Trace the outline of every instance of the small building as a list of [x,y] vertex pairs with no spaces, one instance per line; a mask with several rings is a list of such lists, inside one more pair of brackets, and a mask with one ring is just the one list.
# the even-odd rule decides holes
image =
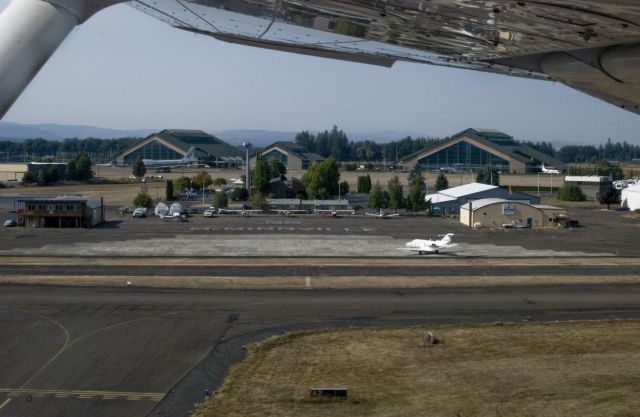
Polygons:
[[[272,158],[278,159],[289,171],[299,171],[306,170],[312,165],[324,161],[325,158],[315,153],[308,152],[301,146],[293,142],[289,142],[279,141],[265,148],[262,152],[262,156],[265,161]],[[251,166],[255,166],[256,159],[255,154],[250,161]]]
[[504,173],[515,173],[520,174],[540,172],[542,164],[564,170],[565,164],[559,160],[518,142],[511,136],[498,130],[469,128],[445,140],[436,142],[430,146],[404,158],[402,162],[410,170],[417,166],[426,170],[436,170],[477,171],[487,166],[491,166]]
[[601,193],[603,193],[613,186],[612,178],[608,176],[566,176],[564,180],[565,185],[572,184],[579,186],[589,201],[590,200],[597,200]]
[[0,163],[0,181],[22,181],[23,176],[29,171],[28,164],[24,163]]
[[460,207],[460,222],[470,227],[478,228],[517,227],[554,227],[563,226],[568,223],[568,214],[566,209],[558,207],[545,205],[534,205],[523,202],[496,198],[488,198],[474,201],[470,201]]
[[244,153],[239,149],[211,135],[200,130],[165,129],[159,133],[155,133],[126,148],[113,157],[117,165],[131,165],[139,158],[154,160],[175,160],[185,158],[191,147],[195,148],[194,156],[195,164],[204,164],[217,167],[233,167],[241,165],[244,160]]
[[622,189],[621,194],[621,207],[626,208],[632,211],[640,209],[640,184],[629,184],[627,188]]
[[432,211],[437,214],[457,214],[461,206],[472,200],[476,200],[488,198],[498,198],[524,202],[528,204],[540,204],[540,197],[521,192],[510,192],[509,189],[481,183],[471,183],[468,184],[443,190],[436,193],[425,195],[425,201],[431,200],[432,207]]
[[15,205],[17,212],[17,222],[18,226],[30,227],[89,227],[97,225],[103,222],[105,217],[104,212],[105,208],[102,202],[97,202],[81,196],[60,196],[56,197],[38,196],[26,197],[22,196],[15,199]]
[[295,178],[283,179],[278,177],[271,180],[263,193],[268,196],[273,196],[273,198],[282,199],[293,199],[298,195],[302,195],[306,197],[306,190],[303,183],[299,179]]
[[36,174],[41,170],[47,169],[52,170],[56,170],[59,178],[63,178],[64,176],[67,163],[55,162],[30,162],[28,163],[4,163],[0,164],[0,181],[12,181],[21,182],[26,172]]

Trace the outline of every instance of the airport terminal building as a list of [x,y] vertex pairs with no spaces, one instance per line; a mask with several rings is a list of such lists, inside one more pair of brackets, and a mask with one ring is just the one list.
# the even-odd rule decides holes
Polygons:
[[[301,146],[293,142],[289,142],[279,141],[265,148],[262,152],[264,160],[275,158],[279,160],[289,171],[299,171],[306,170],[312,165],[323,161],[326,159],[318,154],[308,152]],[[251,159],[251,166],[255,166],[256,157],[254,155]]]
[[448,169],[462,171],[477,171],[488,166],[495,167],[499,172],[522,174],[539,172],[542,164],[554,167],[565,167],[563,162],[532,148],[519,143],[511,136],[496,130],[470,128],[453,136],[449,139],[433,145],[405,158],[403,162],[408,169],[412,169],[418,166],[425,170],[435,170]]
[[184,158],[191,147],[196,147],[194,156],[197,164],[204,164],[217,167],[235,167],[243,164],[244,154],[241,150],[201,130],[186,130],[166,129],[158,133],[153,134],[120,152],[114,158],[116,165],[130,166],[139,158],[155,160],[172,160]]

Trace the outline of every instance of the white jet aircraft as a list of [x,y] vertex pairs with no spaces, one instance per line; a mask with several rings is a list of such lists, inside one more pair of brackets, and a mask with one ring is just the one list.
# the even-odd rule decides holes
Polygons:
[[405,244],[405,248],[397,248],[400,250],[408,250],[416,252],[420,255],[424,253],[433,253],[438,254],[440,249],[445,249],[457,246],[457,244],[451,243],[452,239],[453,233],[447,233],[443,238],[439,240],[423,239],[415,239]]
[[553,174],[560,174],[560,171],[557,169],[546,168],[544,164],[543,163],[541,167],[541,171],[542,173]]
[[188,151],[184,158],[171,160],[163,160],[143,159],[144,167],[160,170],[162,169],[167,170],[171,168],[184,166],[188,166],[194,162],[194,157],[195,147],[191,147]]

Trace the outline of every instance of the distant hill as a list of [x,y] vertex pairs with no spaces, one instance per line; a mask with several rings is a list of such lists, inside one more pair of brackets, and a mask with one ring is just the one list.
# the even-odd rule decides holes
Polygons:
[[41,124],[23,124],[8,122],[0,122],[0,139],[5,140],[20,141],[27,139],[40,138],[50,140],[62,140],[66,138],[77,138],[82,139],[90,137],[105,139],[119,138],[124,137],[144,137],[159,130],[153,129],[123,130],[77,125]]

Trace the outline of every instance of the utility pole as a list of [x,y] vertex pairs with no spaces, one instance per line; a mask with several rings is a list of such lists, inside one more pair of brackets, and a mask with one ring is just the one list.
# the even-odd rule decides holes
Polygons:
[[250,172],[249,161],[250,149],[252,146],[252,144],[248,142],[243,142],[243,148],[244,146],[246,150],[245,169],[245,183],[249,196],[251,196],[251,189]]

